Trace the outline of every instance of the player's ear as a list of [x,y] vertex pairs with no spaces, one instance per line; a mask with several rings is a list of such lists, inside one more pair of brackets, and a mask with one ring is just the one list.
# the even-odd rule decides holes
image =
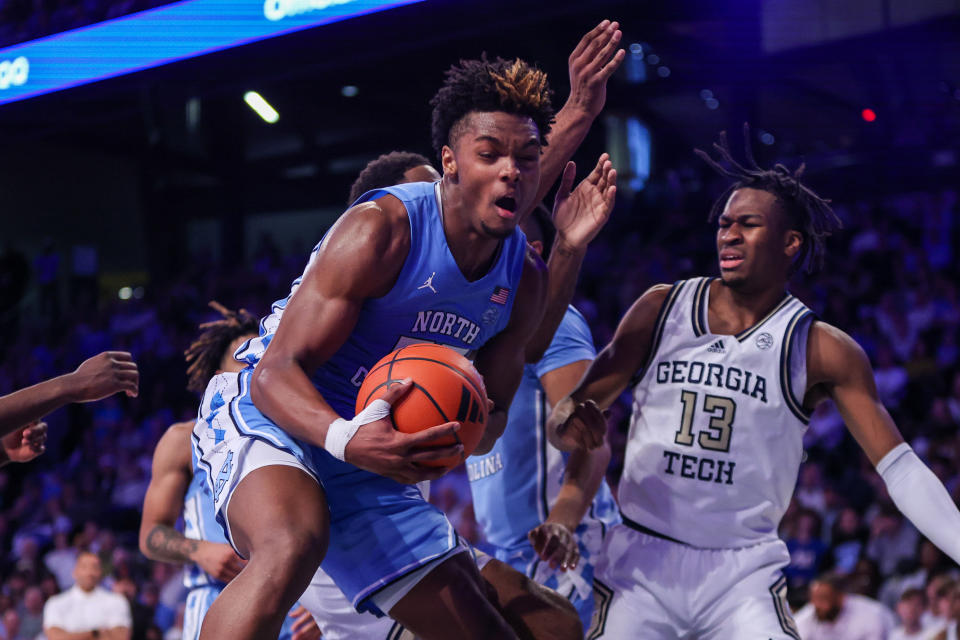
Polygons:
[[797,255],[801,248],[804,241],[802,233],[796,230],[791,229],[786,232],[785,241],[785,254],[792,259]]
[[457,176],[457,165],[454,153],[452,149],[449,145],[444,145],[441,150],[441,166],[443,171],[443,175],[455,180]]

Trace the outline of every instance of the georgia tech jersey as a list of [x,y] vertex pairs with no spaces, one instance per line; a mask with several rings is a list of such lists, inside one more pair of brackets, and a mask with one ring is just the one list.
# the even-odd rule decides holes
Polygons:
[[698,278],[675,283],[658,314],[649,358],[633,391],[634,403],[622,477],[619,487],[619,503],[626,519],[681,542],[704,548],[737,548],[777,538],[777,528],[792,496],[802,455],[802,437],[809,420],[801,405],[806,382],[806,340],[812,312],[790,293],[759,323],[737,335],[712,334],[707,324],[710,283],[714,278]]

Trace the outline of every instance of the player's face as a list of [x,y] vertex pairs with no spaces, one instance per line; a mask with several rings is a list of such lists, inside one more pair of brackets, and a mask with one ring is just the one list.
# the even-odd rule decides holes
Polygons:
[[455,186],[457,202],[474,218],[474,226],[489,236],[505,238],[513,232],[518,222],[517,216],[532,206],[539,183],[540,171],[540,149],[538,129],[530,118],[502,112],[475,112],[467,115],[458,126],[460,132],[452,147],[443,147],[443,171]]
[[785,228],[784,219],[774,195],[765,191],[749,188],[740,188],[731,195],[719,219],[716,239],[721,277],[725,284],[736,288],[757,289],[776,284],[785,279],[792,259],[799,249],[800,233]]
[[422,182],[433,182],[441,178],[440,174],[431,165],[420,165],[411,168],[404,172],[403,177],[405,183]]

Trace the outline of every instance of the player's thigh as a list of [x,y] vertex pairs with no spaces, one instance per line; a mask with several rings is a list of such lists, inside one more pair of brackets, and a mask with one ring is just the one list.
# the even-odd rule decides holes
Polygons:
[[473,558],[469,553],[458,553],[449,557],[435,567],[414,585],[389,611],[390,616],[424,640],[459,638],[465,640],[491,638],[513,638],[517,637],[489,599]]
[[675,621],[667,614],[662,605],[652,593],[639,585],[633,585],[628,589],[618,590],[595,578],[594,583],[594,608],[590,626],[585,635],[587,640],[623,640],[636,638],[646,640],[684,640],[687,629],[679,627]]
[[583,638],[583,628],[575,608],[569,600],[554,590],[538,583],[504,562],[491,558],[481,568],[481,576],[489,584],[492,597],[502,615],[521,637],[538,638],[550,638],[555,640]]
[[728,638],[760,638],[774,640],[801,640],[786,599],[786,580],[779,572],[761,569],[745,580],[731,586],[699,626],[700,632],[697,637],[707,640],[724,640]]
[[233,491],[225,510],[231,542],[242,555],[248,558],[257,553],[287,557],[294,562],[298,553],[304,563],[315,561],[311,574],[324,555],[328,541],[329,525],[329,513],[323,491],[316,480],[301,467],[283,464],[272,464],[259,467],[245,475]]

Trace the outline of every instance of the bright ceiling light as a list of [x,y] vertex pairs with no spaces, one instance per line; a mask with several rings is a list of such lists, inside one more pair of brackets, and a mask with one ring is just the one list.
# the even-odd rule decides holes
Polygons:
[[247,91],[244,96],[244,101],[265,121],[271,124],[276,123],[279,119],[279,114],[257,91]]

